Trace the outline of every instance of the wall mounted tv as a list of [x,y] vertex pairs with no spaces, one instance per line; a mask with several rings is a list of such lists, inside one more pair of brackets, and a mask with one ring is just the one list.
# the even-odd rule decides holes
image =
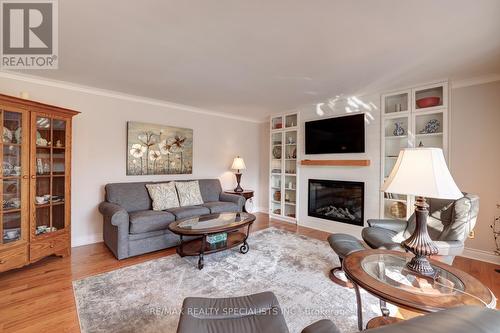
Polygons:
[[365,153],[365,114],[355,114],[357,115],[344,116],[305,122],[305,154],[327,154],[350,153]]

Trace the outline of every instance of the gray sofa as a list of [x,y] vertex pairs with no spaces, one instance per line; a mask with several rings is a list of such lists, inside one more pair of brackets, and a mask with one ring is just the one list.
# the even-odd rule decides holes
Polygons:
[[105,201],[99,205],[99,210],[103,217],[103,234],[104,242],[118,259],[122,259],[175,246],[179,243],[179,237],[168,230],[168,225],[175,220],[201,215],[224,212],[241,212],[245,201],[243,197],[222,192],[220,181],[216,179],[200,179],[199,183],[201,193],[204,204],[195,206],[178,207],[164,211],[152,211],[152,201],[145,185],[159,182],[112,183],[105,186]]

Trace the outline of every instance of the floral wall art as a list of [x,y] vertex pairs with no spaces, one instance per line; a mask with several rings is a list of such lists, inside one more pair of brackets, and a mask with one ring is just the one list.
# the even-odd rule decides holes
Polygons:
[[127,175],[151,175],[174,174],[192,174],[193,129],[190,129],[128,121],[127,124]]

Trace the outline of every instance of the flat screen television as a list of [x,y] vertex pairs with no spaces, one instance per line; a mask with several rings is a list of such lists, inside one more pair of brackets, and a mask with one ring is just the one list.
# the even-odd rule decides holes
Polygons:
[[365,153],[365,114],[355,114],[357,115],[344,116],[305,122],[305,154],[327,154],[350,153]]

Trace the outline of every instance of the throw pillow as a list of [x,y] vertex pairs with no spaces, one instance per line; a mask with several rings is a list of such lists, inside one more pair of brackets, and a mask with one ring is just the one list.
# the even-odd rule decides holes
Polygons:
[[179,202],[175,184],[174,182],[167,182],[169,183],[150,184],[146,184],[147,189],[151,198],[153,202],[153,210],[158,211],[165,210],[170,208],[179,207]]
[[177,189],[178,194],[180,203],[180,206],[185,206],[200,205],[204,203],[201,194],[198,181],[189,181],[185,182],[176,182],[175,185]]

